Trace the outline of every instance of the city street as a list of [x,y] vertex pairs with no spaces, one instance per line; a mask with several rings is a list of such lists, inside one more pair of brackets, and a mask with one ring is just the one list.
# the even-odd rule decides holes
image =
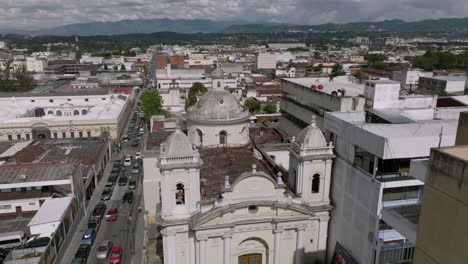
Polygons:
[[[141,255],[143,243],[138,240],[143,240],[143,234],[134,235],[135,230],[141,233],[142,229],[136,227],[138,221],[139,225],[144,216],[144,212],[138,209],[143,207],[141,182],[143,173],[141,160],[139,160],[140,164],[140,170],[138,174],[132,174],[132,166],[126,167],[122,167],[122,171],[116,183],[110,200],[106,201],[107,211],[111,208],[118,208],[117,221],[108,222],[104,216],[88,257],[87,263],[94,264],[109,263],[109,258],[102,260],[96,258],[97,249],[103,240],[111,240],[114,246],[118,245],[122,247],[123,254],[122,263],[142,263],[142,257]],[[134,147],[132,146],[132,142],[138,135],[138,124],[141,118],[137,115],[138,117],[135,123],[135,127],[129,141],[122,142],[120,152],[115,154],[111,161],[107,166],[104,176],[89,201],[88,218],[91,215],[95,205],[100,202],[102,192],[107,182],[113,165],[116,159],[122,158],[126,155],[132,155],[132,163],[136,161],[135,157],[135,153],[140,151],[141,143]],[[80,244],[81,238],[86,227],[88,219],[83,218],[80,224],[78,231],[74,234],[70,245],[63,258],[62,263],[67,264],[71,262]],[[131,179],[135,179],[137,183],[136,187],[133,191],[134,197],[132,204],[122,203],[122,199],[125,192],[129,190],[128,183]],[[136,109],[136,103],[127,121],[123,134],[125,134]],[[119,186],[118,181],[122,176],[126,176],[128,180],[124,186]],[[133,259],[136,251],[138,256]],[[134,99],[138,100],[140,94]],[[139,241],[133,241],[134,237]]]

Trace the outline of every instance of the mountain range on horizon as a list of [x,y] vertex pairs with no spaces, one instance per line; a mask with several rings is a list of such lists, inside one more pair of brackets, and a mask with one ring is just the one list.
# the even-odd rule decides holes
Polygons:
[[83,36],[104,35],[116,35],[136,33],[172,32],[183,33],[223,33],[227,34],[240,33],[307,32],[324,32],[337,31],[348,32],[371,31],[408,32],[468,32],[468,17],[466,18],[451,18],[433,19],[411,22],[396,19],[376,22],[356,22],[339,24],[335,23],[331,23],[316,25],[301,25],[285,24],[269,22],[251,23],[244,21],[216,21],[208,19],[146,19],[124,20],[113,22],[95,22],[71,24],[43,29],[31,30],[9,29],[0,29],[0,33],[7,34],[5,33],[32,35],[46,35],[69,36],[75,34]]

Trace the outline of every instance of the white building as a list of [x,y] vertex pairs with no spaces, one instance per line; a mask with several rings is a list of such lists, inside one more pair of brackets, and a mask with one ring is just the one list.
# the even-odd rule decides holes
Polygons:
[[[431,147],[454,145],[459,113],[468,110],[468,107],[455,107],[435,108],[437,96],[399,96],[399,83],[388,81],[367,81],[365,89],[367,111],[327,113],[325,117],[325,129],[334,143],[336,158],[334,164],[331,198],[335,207],[332,213],[328,245],[328,259],[331,260],[334,249],[340,245],[359,263],[374,263],[374,264],[411,262],[414,254],[414,245],[416,237],[416,230],[418,206],[421,202],[424,183],[410,174],[410,164],[416,159],[427,157]],[[403,229],[388,211],[402,205],[409,206],[404,212],[410,220],[406,219],[413,229]]]
[[257,69],[276,69],[276,55],[273,53],[261,53],[257,55],[256,61]]
[[124,123],[129,112],[130,104],[129,95],[123,94],[109,94],[100,92],[83,95],[78,93],[72,93],[64,95],[36,94],[33,96],[25,96],[19,95],[7,97],[0,97],[0,141],[48,138],[70,138],[97,137],[107,135],[115,139],[119,138],[122,132]]
[[274,175],[268,162],[263,162],[257,151],[249,146],[248,112],[227,91],[214,89],[206,93],[188,112],[188,136],[178,129],[161,145],[160,155],[145,161],[145,185],[150,183],[146,176],[154,178],[152,190],[157,190],[153,197],[161,197],[160,204],[149,203],[145,194],[145,207],[156,207],[156,214],[163,238],[164,261],[169,264],[196,263],[200,264],[283,263],[313,263],[317,261],[324,261],[325,255],[330,206],[329,191],[333,153],[314,120],[291,145],[289,169],[292,173],[284,177],[290,186],[287,190],[281,175]]
[[407,68],[400,71],[394,71],[392,74],[392,80],[399,82],[402,84],[407,85],[417,85],[419,80],[419,76],[423,76],[423,72],[419,70],[415,70],[407,69]]

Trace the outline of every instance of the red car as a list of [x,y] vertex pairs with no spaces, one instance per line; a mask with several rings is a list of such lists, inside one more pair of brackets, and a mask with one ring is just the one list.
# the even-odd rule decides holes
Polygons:
[[122,260],[122,251],[121,247],[117,245],[118,246],[113,246],[110,255],[110,264],[120,264]]
[[106,220],[109,221],[115,221],[117,220],[118,210],[117,208],[110,208],[108,211],[107,215],[106,216]]

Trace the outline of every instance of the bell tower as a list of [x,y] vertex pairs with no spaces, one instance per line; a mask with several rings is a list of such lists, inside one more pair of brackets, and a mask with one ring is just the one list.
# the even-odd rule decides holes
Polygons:
[[290,163],[289,168],[288,183],[292,191],[306,203],[310,204],[329,203],[330,188],[332,161],[334,157],[332,142],[327,143],[323,134],[316,124],[315,115],[313,115],[310,125],[305,128],[298,136],[297,139],[293,138],[290,150]]

